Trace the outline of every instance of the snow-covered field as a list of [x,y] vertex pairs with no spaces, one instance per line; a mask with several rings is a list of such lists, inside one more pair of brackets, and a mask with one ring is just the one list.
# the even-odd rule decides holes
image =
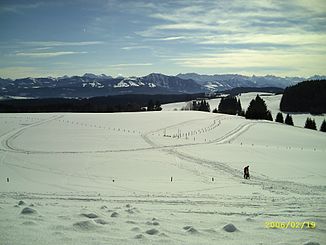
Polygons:
[[[251,100],[255,98],[258,93],[266,103],[267,107],[271,112],[274,120],[275,120],[277,113],[280,112],[279,106],[282,95],[275,95],[268,93],[259,93],[254,92],[250,93],[244,93],[237,97],[240,99],[242,107],[245,111],[247,109]],[[293,113],[289,112],[293,119],[294,125],[300,127],[304,127],[307,117],[313,118],[316,123],[318,131],[323,120],[326,119],[325,115],[312,115],[308,113]],[[166,111],[180,110],[186,106],[187,102],[181,102],[177,103],[173,103],[162,105],[163,110]],[[219,102],[220,104],[220,99],[212,99],[208,100],[211,110],[218,108]],[[285,120],[286,113],[282,113]]]
[[[42,114],[0,114],[0,244],[148,244],[324,244],[326,240],[326,137],[325,133],[264,121],[246,120],[240,117],[192,111],[164,111],[158,112],[99,114],[80,114],[64,113]],[[266,222],[284,222],[288,229],[266,228]],[[250,165],[251,180],[244,180],[242,172],[245,165]],[[316,228],[300,228],[305,221],[316,223]],[[275,102],[272,97],[268,97],[267,104],[271,106]],[[278,110],[276,105],[268,107],[274,112]],[[245,100],[240,100],[245,107]]]

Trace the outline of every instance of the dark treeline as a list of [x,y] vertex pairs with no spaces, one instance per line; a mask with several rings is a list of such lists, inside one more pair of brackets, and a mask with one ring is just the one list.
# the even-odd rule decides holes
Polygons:
[[280,107],[281,111],[302,112],[308,112],[312,114],[317,114],[326,113],[326,80],[316,80],[312,81],[305,81],[289,87],[285,89],[284,93],[281,100]]
[[218,109],[217,111],[213,111],[216,112],[228,114],[235,115],[241,115],[243,114],[240,100],[233,96],[229,96],[222,98],[219,104]]
[[172,103],[192,100],[205,95],[201,94],[193,94],[161,95],[150,95],[134,94],[132,95],[122,95],[102,97],[96,97],[84,99],[53,98],[49,99],[34,99],[12,100],[8,100],[0,101],[0,112],[5,113],[22,113],[45,112],[133,112],[146,110],[145,107],[152,106],[148,110],[160,110],[161,103]]
[[209,103],[205,100],[200,100],[202,101],[193,101],[192,104],[192,110],[201,111],[211,112],[210,111],[210,107]]

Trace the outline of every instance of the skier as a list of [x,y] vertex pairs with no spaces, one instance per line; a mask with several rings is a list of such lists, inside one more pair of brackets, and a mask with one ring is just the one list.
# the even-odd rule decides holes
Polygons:
[[244,178],[246,179],[250,179],[249,170],[249,165],[245,167],[244,170]]

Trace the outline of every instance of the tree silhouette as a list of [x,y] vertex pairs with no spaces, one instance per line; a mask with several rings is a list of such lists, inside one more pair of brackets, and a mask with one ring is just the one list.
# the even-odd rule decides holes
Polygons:
[[304,127],[308,129],[318,130],[317,129],[316,124],[314,119],[311,119],[309,116],[306,120],[305,125]]
[[223,97],[220,102],[218,108],[218,112],[222,113],[229,114],[233,115],[240,114],[242,110],[240,99],[238,101],[236,97],[232,96],[226,96],[228,97]]
[[287,87],[284,91],[280,104],[280,108],[282,111],[301,112],[309,112],[312,114],[320,114],[326,112],[326,80],[314,80],[312,81],[304,81],[297,84],[293,86]]
[[280,123],[284,123],[283,114],[280,112],[279,112],[276,117],[275,121]]
[[248,119],[262,119],[271,120],[272,118],[270,111],[267,110],[267,107],[264,100],[258,95],[257,95],[255,99],[251,100],[251,101],[247,110],[246,113],[245,117]]
[[273,121],[273,118],[271,112],[268,110],[266,114],[266,120]]
[[320,131],[325,132],[326,132],[326,120],[324,119],[321,125],[320,130]]
[[285,119],[285,124],[293,126],[294,125],[293,120],[291,115],[287,114],[286,118]]

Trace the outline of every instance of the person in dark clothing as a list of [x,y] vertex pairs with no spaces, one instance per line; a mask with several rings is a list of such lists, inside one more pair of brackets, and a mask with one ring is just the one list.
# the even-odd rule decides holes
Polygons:
[[245,167],[244,170],[244,178],[246,179],[250,179],[249,170],[249,165]]

